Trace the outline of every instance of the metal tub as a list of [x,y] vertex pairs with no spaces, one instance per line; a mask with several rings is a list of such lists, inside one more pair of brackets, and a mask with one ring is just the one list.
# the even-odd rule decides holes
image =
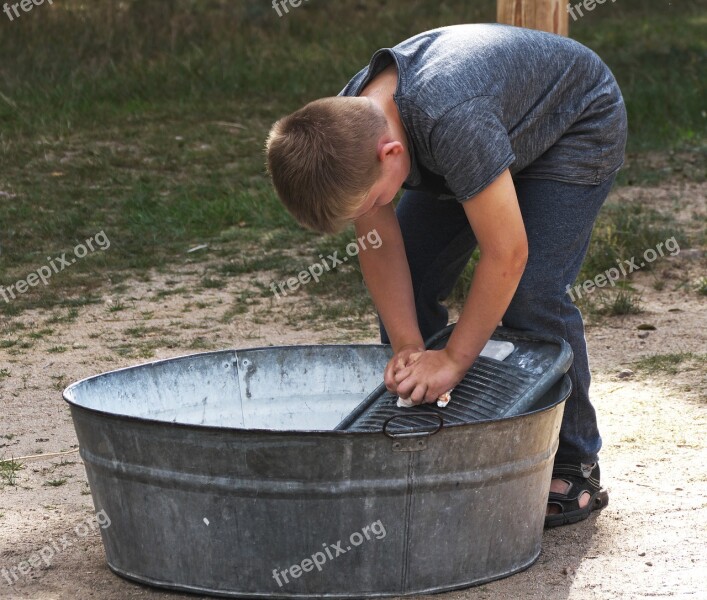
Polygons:
[[449,590],[490,581],[528,568],[539,555],[552,466],[569,380],[562,375],[528,412],[509,418],[433,428],[405,435],[334,430],[379,383],[391,350],[387,345],[322,345],[259,348],[202,353],[114,371],[74,383],[63,392],[70,406],[96,510],[104,510],[112,523],[101,532],[109,567],[123,577],[161,587],[233,597],[264,598],[353,598],[392,596]]

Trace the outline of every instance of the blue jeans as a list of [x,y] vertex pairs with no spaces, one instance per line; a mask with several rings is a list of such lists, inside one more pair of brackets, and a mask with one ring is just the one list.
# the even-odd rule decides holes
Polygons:
[[[582,316],[566,292],[566,287],[574,283],[586,253],[595,219],[611,188],[615,174],[599,185],[580,185],[541,179],[516,179],[515,186],[529,244],[528,261],[517,290],[502,320],[504,326],[517,329],[549,333],[564,338],[573,349],[574,359],[568,374],[572,382],[572,392],[565,406],[556,461],[575,464],[596,462],[601,445],[595,410],[589,399],[590,375]],[[443,200],[419,191],[406,191],[396,208],[411,272],[418,322],[424,340],[448,324],[448,311],[443,304],[468,261],[477,244],[461,203],[451,200]],[[390,342],[379,318],[382,344]]]

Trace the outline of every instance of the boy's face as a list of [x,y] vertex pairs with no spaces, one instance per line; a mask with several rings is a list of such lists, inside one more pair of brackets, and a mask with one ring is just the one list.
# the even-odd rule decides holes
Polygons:
[[387,142],[379,150],[379,156],[381,160],[381,174],[372,187],[353,218],[355,220],[365,215],[370,217],[381,207],[391,202],[402,186],[409,173],[410,167],[409,155],[400,142]]

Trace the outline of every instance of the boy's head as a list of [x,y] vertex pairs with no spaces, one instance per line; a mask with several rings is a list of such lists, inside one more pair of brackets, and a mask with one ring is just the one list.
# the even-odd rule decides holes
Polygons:
[[279,197],[296,220],[305,227],[324,233],[337,233],[360,213],[361,206],[365,204],[372,187],[379,181],[382,173],[381,143],[389,129],[384,111],[367,97],[330,97],[311,102],[295,112],[277,121],[272,127],[266,143],[268,169]]

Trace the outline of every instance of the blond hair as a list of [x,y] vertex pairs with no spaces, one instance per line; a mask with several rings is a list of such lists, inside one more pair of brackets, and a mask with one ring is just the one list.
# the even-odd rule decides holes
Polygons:
[[278,195],[287,209],[302,226],[323,233],[339,233],[349,222],[379,176],[381,168],[377,153],[377,141],[387,128],[386,115],[365,97],[330,97],[313,101],[291,114],[279,120],[272,126],[266,143],[267,167]]

